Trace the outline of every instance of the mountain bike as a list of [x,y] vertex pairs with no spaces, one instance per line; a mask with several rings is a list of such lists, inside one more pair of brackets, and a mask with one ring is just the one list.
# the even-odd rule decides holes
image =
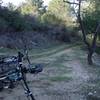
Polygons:
[[43,68],[43,65],[41,64],[37,64],[34,66],[31,65],[28,55],[27,54],[27,59],[29,63],[29,65],[27,66],[24,65],[23,62],[24,55],[20,52],[19,51],[17,56],[8,56],[4,57],[6,56],[1,56],[0,59],[0,91],[1,91],[6,88],[13,88],[15,87],[15,83],[18,81],[20,81],[24,83],[22,84],[25,91],[25,93],[27,97],[28,100],[35,100],[35,99],[27,83],[26,75],[27,73],[36,74],[40,72],[42,72]]

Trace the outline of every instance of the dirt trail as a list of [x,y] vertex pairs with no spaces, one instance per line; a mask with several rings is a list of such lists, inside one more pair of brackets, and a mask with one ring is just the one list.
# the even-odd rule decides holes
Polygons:
[[[83,93],[85,92],[83,89],[87,83],[90,78],[90,74],[87,69],[84,68],[87,66],[85,63],[82,63],[82,60],[85,60],[83,59],[87,57],[84,55],[84,51],[77,49],[77,47],[73,47],[68,49],[67,48],[56,53],[50,55],[46,57],[37,58],[34,62],[39,62],[46,63],[46,65],[43,72],[38,75],[37,74],[34,78],[33,75],[27,75],[28,77],[28,82],[31,89],[36,99],[37,100],[86,100],[86,95]],[[0,93],[0,100],[27,100],[25,96],[24,97],[24,92],[22,87],[20,86],[22,85],[18,85],[15,89],[11,90],[4,90],[4,91]]]

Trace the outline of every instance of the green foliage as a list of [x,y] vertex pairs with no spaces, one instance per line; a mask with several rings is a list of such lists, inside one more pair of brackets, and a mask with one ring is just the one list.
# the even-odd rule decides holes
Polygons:
[[69,42],[71,37],[76,37],[79,35],[77,34],[76,33],[76,29],[75,32],[73,31],[75,26],[74,26],[75,24],[73,23],[73,19],[71,15],[71,7],[67,4],[64,3],[63,0],[53,0],[49,3],[48,7],[47,12],[41,16],[41,22],[46,26],[50,26],[52,29],[51,28],[52,32],[50,32],[50,36],[52,36],[52,37],[62,41]]
[[7,7],[10,11],[14,11],[16,8],[17,7],[13,4],[9,2],[7,5]]
[[48,12],[46,13],[42,16],[41,17],[41,22],[47,25],[57,25],[58,26],[63,24],[64,23],[61,19],[57,18],[54,14]]
[[[98,24],[98,23],[100,20],[100,8],[99,4],[100,6],[100,1],[98,0],[91,0],[90,2],[90,0],[87,2],[88,4],[87,8],[84,9],[83,19],[84,25],[85,23],[86,32],[89,34],[94,33]],[[100,36],[100,33],[99,34]]]
[[70,11],[71,11],[71,9],[69,5],[64,3],[63,0],[53,0],[49,3],[48,10],[52,15],[54,15],[59,19],[63,20],[63,22],[66,26],[70,26],[73,22]]
[[[25,16],[20,15],[20,14],[17,10],[15,11],[11,11],[7,8],[5,8],[1,7],[0,10],[0,19],[1,21],[0,22],[2,26],[1,25],[2,30],[1,28],[2,32],[3,30],[8,31],[12,31],[10,30],[17,31],[23,31],[30,30],[31,26],[29,27],[28,28],[29,23],[27,26],[27,22],[25,18],[23,17]],[[9,29],[6,28],[9,27]]]
[[70,31],[66,29],[66,26],[64,25],[64,21],[53,14],[49,12],[46,13],[42,15],[44,16],[41,16],[41,20],[42,24],[46,27],[45,29],[46,31],[46,28],[49,30],[47,34],[54,39],[61,40],[59,41],[69,42],[70,40],[70,36],[69,38]]
[[98,47],[96,47],[96,53],[100,55],[100,46]]
[[0,17],[0,31],[2,32],[6,32],[8,29],[8,24],[4,19]]
[[3,32],[10,32],[15,31],[13,32],[30,31],[37,31],[42,32],[47,35],[54,39],[60,40],[66,42],[70,42],[70,37],[74,37],[75,36],[73,31],[71,31],[73,26],[73,22],[70,11],[70,6],[69,6],[62,1],[64,0],[53,0],[51,1],[47,10],[47,12],[45,6],[43,6],[43,1],[41,0],[28,0],[26,1],[28,2],[24,3],[17,8],[12,5],[9,2],[8,7],[4,7],[0,6],[0,31]]
[[37,16],[38,13],[37,8],[37,7],[31,5],[33,4],[27,3],[23,3],[18,9],[19,12],[20,10],[21,14],[26,15],[30,15]]
[[37,8],[38,13],[41,14],[45,13],[46,11],[46,7],[42,4],[44,3],[43,0],[26,0],[28,4],[32,6],[33,7]]

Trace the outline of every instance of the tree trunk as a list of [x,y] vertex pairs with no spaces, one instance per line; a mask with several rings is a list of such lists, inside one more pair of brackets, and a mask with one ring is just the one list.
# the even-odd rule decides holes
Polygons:
[[86,35],[86,34],[83,23],[81,17],[80,13],[81,11],[80,12],[81,6],[81,0],[79,2],[79,8],[78,15],[78,19],[82,33],[83,37],[83,40],[86,45],[88,49],[88,53],[87,60],[89,65],[92,65],[93,63],[92,59],[93,51],[90,45],[87,40]]
[[88,53],[87,60],[89,65],[92,65],[93,63],[92,58],[93,52],[89,50]]
[[81,31],[82,29],[83,39],[84,43],[87,45],[88,49],[88,55],[87,60],[88,58],[88,64],[92,65],[93,64],[92,57],[92,56],[95,51],[96,47],[96,43],[98,32],[100,32],[100,22],[98,25],[95,32],[93,37],[92,44],[89,44],[88,40],[87,42],[86,34],[83,23],[81,17],[80,13],[81,11],[81,0],[79,0],[79,7],[78,11],[79,9],[78,14],[78,22],[79,20]]
[[[88,49],[88,57],[87,55],[88,64],[91,64],[89,65],[93,64],[92,57],[93,53],[94,53],[96,48],[96,44],[97,36],[100,31],[100,22],[99,25],[98,24],[97,28],[93,36],[92,44],[90,44],[87,40],[86,34],[83,22],[82,23],[81,12],[81,6],[82,0],[77,0],[80,2],[76,3],[75,4],[75,0],[74,2],[64,1],[67,3],[71,4],[78,5],[78,11],[76,15],[77,18],[80,25],[80,26],[82,33],[83,37],[83,41],[87,47]],[[75,11],[74,10],[74,12],[75,12]]]
[[96,42],[98,33],[100,30],[100,22],[99,25],[98,25],[94,34],[94,35],[91,47],[92,48],[88,49],[89,53],[88,54],[88,64],[91,64],[89,65],[93,64],[92,57],[93,53],[95,52],[96,46]]

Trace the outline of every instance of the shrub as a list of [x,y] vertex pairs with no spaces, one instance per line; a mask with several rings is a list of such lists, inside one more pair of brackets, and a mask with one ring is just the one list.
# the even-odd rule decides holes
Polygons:
[[63,24],[63,21],[55,16],[55,15],[48,12],[46,13],[41,16],[41,22],[47,25],[49,25],[58,26]]
[[8,24],[4,19],[0,17],[0,32],[4,32],[7,31],[9,26],[8,25]]

